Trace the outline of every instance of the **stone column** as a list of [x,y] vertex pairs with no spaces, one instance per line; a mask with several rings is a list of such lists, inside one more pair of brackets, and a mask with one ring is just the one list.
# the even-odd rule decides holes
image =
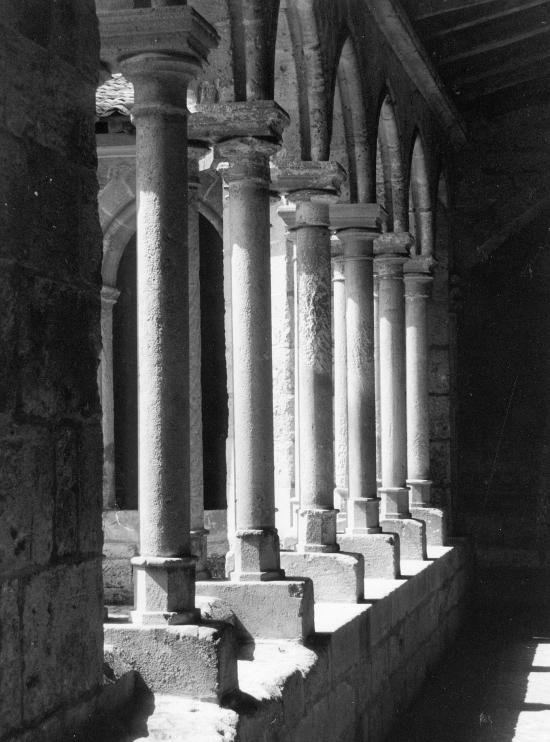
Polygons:
[[103,456],[103,509],[116,509],[115,468],[114,406],[113,348],[113,308],[120,294],[119,290],[111,286],[104,285],[101,290],[101,324],[102,346],[101,359],[99,371],[99,387],[102,410]]
[[188,252],[189,312],[189,393],[190,441],[190,483],[191,505],[190,523],[191,533],[191,553],[197,558],[196,569],[196,579],[208,579],[210,575],[207,566],[207,531],[204,527],[203,445],[201,367],[201,315],[199,223],[198,192],[200,184],[199,175],[199,160],[210,150],[207,144],[191,140],[188,146],[188,187],[189,191],[188,212],[188,233],[189,237]]
[[208,51],[219,41],[215,30],[191,8],[180,6],[101,14],[101,30],[104,49],[128,80],[133,83],[135,100],[132,112],[136,130],[136,179],[138,199],[137,238],[138,367],[139,371],[139,477],[140,555],[132,560],[135,568],[136,605],[132,620],[140,624],[194,623],[199,617],[195,607],[195,559],[191,556],[189,469],[189,344],[188,281],[187,86],[205,61]]
[[333,336],[334,360],[333,364],[334,372],[334,450],[335,472],[335,505],[340,511],[340,517],[347,517],[348,483],[348,422],[346,368],[346,296],[344,272],[344,259],[340,240],[336,236],[331,240],[332,250]]
[[216,141],[215,158],[224,165],[223,174],[228,188],[229,210],[228,238],[231,246],[233,400],[235,475],[235,516],[234,563],[229,582],[199,582],[198,589],[202,595],[221,597],[228,602],[241,625],[253,636],[288,638],[304,638],[313,629],[313,599],[311,583],[298,579],[289,587],[280,564],[279,538],[275,525],[273,423],[270,257],[270,156],[278,149],[283,128],[288,124],[288,116],[272,101],[261,101],[199,105],[196,114],[212,140]]
[[380,490],[383,512],[382,527],[387,531],[394,531],[400,536],[401,556],[408,559],[422,559],[426,557],[426,539],[424,523],[412,519],[409,509],[409,493],[406,485],[407,465],[405,342],[405,326],[403,265],[407,259],[412,239],[408,233],[385,233],[375,240],[375,259],[379,281],[380,412],[381,416],[381,472],[382,486]]
[[335,198],[342,179],[341,169],[335,162],[309,162],[282,166],[275,177],[278,189],[287,190],[289,199],[297,204],[294,229],[296,234],[298,329],[296,343],[298,370],[296,393],[300,428],[299,445],[300,517],[299,521],[297,553],[287,552],[281,558],[287,572],[313,577],[316,597],[323,600],[356,600],[363,595],[363,561],[360,557],[334,554],[340,550],[336,537],[336,511],[334,507],[334,478],[332,390],[331,285],[331,257],[329,205]]
[[431,271],[434,261],[431,257],[417,256],[407,261],[404,266],[406,329],[406,378],[407,400],[407,452],[408,472],[407,483],[410,489],[410,508],[412,516],[424,521],[426,525],[428,544],[443,545],[445,538],[445,524],[443,511],[431,507],[430,448],[430,427],[428,382],[429,376],[429,354],[427,316],[427,306],[433,277]]
[[383,534],[380,525],[376,473],[376,427],[373,282],[373,241],[379,234],[386,215],[377,204],[336,204],[331,207],[331,225],[336,229],[343,247],[346,295],[347,393],[348,423],[349,479],[348,521],[346,532],[338,541],[347,550],[361,553],[365,560],[365,575],[375,577],[395,577],[399,572],[399,539],[393,534]]
[[381,485],[381,433],[380,410],[380,363],[379,340],[379,279],[375,263],[373,269],[373,286],[374,308],[374,347],[375,369],[375,389],[376,411],[376,461],[377,483],[379,489]]
[[271,235],[271,265],[272,287],[271,295],[273,347],[275,490],[277,513],[276,521],[282,548],[290,549],[295,547],[297,540],[297,522],[299,506],[296,495],[295,476],[296,469],[295,454],[297,448],[295,440],[296,429],[295,410],[295,363],[294,342],[295,334],[294,275],[295,269],[293,232],[286,229],[286,220],[294,218],[295,206],[289,205],[277,195],[272,202]]

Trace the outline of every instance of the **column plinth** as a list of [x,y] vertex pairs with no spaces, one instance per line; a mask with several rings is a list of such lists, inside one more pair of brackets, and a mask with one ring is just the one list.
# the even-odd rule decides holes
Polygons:
[[430,447],[429,398],[429,348],[428,341],[427,308],[433,278],[431,271],[435,261],[430,256],[417,256],[404,263],[407,365],[406,369],[407,389],[407,452],[408,472],[407,483],[410,489],[410,506],[413,517],[426,521],[428,542],[437,545],[443,545],[446,533],[445,514],[441,510],[431,507]]
[[405,558],[426,558],[425,525],[412,519],[409,507],[409,492],[407,488],[406,359],[405,338],[405,318],[403,266],[408,257],[412,237],[406,233],[385,233],[375,241],[375,262],[379,283],[379,336],[380,382],[381,454],[381,471],[382,525],[384,529],[398,533],[401,540],[401,555]]
[[195,608],[195,560],[191,555],[189,453],[189,376],[187,118],[187,84],[197,74],[218,37],[214,29],[195,11],[185,6],[165,6],[148,9],[100,13],[103,58],[119,69],[134,86],[133,120],[136,127],[136,188],[138,195],[137,246],[138,359],[140,557],[135,558],[136,580],[136,609],[132,616],[136,623],[180,624],[198,621],[199,615]]

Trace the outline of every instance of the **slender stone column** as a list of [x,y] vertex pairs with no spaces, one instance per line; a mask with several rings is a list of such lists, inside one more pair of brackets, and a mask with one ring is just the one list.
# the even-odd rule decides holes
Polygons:
[[233,366],[235,436],[236,516],[235,570],[232,574],[232,580],[267,580],[280,579],[279,542],[275,524],[271,335],[270,283],[269,158],[277,149],[276,144],[261,139],[243,138],[226,141],[218,145],[217,155],[230,164],[224,175],[229,187],[230,223],[229,229],[232,251]]
[[379,281],[380,404],[381,420],[381,471],[382,485],[380,492],[382,498],[384,530],[395,531],[400,535],[402,557],[422,560],[426,555],[425,523],[411,519],[409,508],[409,493],[406,485],[407,467],[406,392],[405,353],[405,326],[403,265],[407,259],[412,239],[408,233],[385,233],[375,241],[375,259]]
[[103,455],[103,509],[116,509],[115,468],[114,406],[113,348],[113,308],[120,294],[119,290],[111,286],[104,285],[101,290],[101,324],[102,344],[101,361],[99,371],[99,386],[102,409]]
[[286,229],[287,219],[294,219],[295,206],[289,204],[277,194],[272,204],[271,233],[272,317],[274,400],[274,416],[275,490],[277,513],[277,526],[283,550],[294,548],[297,541],[297,522],[299,506],[296,495],[295,476],[296,469],[295,458],[297,447],[295,440],[296,429],[295,410],[295,360],[294,345],[295,331],[294,276],[295,268],[293,232]]
[[199,175],[199,161],[210,149],[205,143],[191,141],[188,146],[188,187],[189,191],[188,212],[188,232],[189,238],[188,257],[189,305],[189,405],[190,427],[190,483],[191,505],[190,525],[191,531],[191,553],[197,558],[196,569],[196,579],[206,579],[210,576],[207,566],[207,531],[204,527],[203,445],[201,367],[201,317],[200,272],[199,215],[198,205]]
[[365,572],[367,576],[395,577],[399,570],[398,538],[393,534],[382,534],[379,519],[379,504],[376,475],[376,429],[373,276],[373,241],[380,233],[385,214],[379,206],[372,204],[336,204],[331,207],[331,224],[336,229],[343,247],[346,294],[347,390],[349,471],[348,523],[345,535],[338,540],[346,550],[360,552],[365,557]]
[[379,332],[379,279],[375,263],[373,269],[373,286],[374,308],[374,346],[375,380],[376,418],[376,461],[377,483],[379,489],[381,485],[381,432],[380,409],[380,365]]
[[353,555],[340,555],[336,534],[337,511],[334,507],[334,473],[332,395],[331,278],[331,254],[329,204],[334,200],[342,179],[341,167],[331,161],[286,164],[273,176],[279,190],[287,190],[289,199],[296,203],[295,223],[297,268],[297,296],[298,328],[296,342],[298,369],[296,392],[300,430],[299,445],[300,514],[297,553],[286,552],[282,558],[285,571],[313,577],[316,598],[323,600],[354,600],[363,596],[363,558]]
[[407,451],[408,473],[407,483],[410,489],[410,507],[412,516],[426,522],[428,543],[439,545],[444,544],[445,534],[444,513],[439,509],[431,508],[430,444],[429,393],[428,387],[429,369],[429,356],[427,314],[427,306],[432,280],[431,268],[435,261],[430,257],[416,256],[404,264],[406,327],[407,434]]
[[187,172],[187,86],[205,61],[208,50],[217,44],[217,33],[196,12],[186,7],[157,7],[149,12],[106,13],[102,17],[102,41],[108,44],[120,70],[134,85],[133,119],[136,126],[136,168],[138,203],[137,236],[138,270],[139,468],[140,555],[132,560],[135,568],[136,606],[132,620],[142,624],[191,623],[198,619],[195,603],[195,559],[191,556],[189,469],[189,360]]
[[348,418],[346,370],[347,366],[346,355],[346,292],[344,272],[344,260],[341,242],[336,235],[332,240],[333,329],[334,366],[334,439],[335,473],[335,506],[343,513],[347,513],[348,489]]

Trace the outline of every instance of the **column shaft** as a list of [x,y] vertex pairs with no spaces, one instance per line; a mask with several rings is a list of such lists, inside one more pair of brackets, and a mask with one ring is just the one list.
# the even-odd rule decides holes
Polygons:
[[373,270],[373,241],[376,234],[353,230],[343,230],[340,234],[344,249],[346,288],[347,378],[348,411],[349,497],[348,530],[354,532],[379,533],[379,503],[377,495],[376,466],[376,423],[374,337]]
[[226,142],[219,146],[220,155],[229,162],[226,178],[229,190],[229,233],[232,252],[231,267],[233,330],[233,369],[236,509],[235,579],[276,579],[280,577],[279,546],[275,523],[272,374],[271,342],[269,156],[276,149],[274,145],[258,140],[247,139]]
[[207,147],[194,144],[188,148],[188,187],[189,191],[188,222],[189,245],[188,252],[189,312],[189,381],[190,393],[189,397],[190,417],[190,486],[191,508],[190,517],[191,539],[191,548],[193,555],[197,557],[196,572],[198,580],[208,578],[206,540],[207,532],[204,527],[203,441],[202,409],[201,358],[201,305],[199,216],[198,191],[200,185],[198,163],[200,157],[208,151]]
[[103,286],[101,292],[101,326],[102,344],[101,361],[99,371],[99,384],[102,409],[103,455],[103,509],[116,509],[115,464],[114,409],[113,345],[113,309],[120,293],[116,288],[109,286]]
[[335,504],[342,510],[347,510],[348,486],[348,413],[347,404],[346,315],[346,292],[344,272],[344,262],[339,239],[334,239],[339,248],[337,253],[333,254],[332,273],[333,297],[333,336],[334,358],[334,426],[335,487]]
[[409,235],[387,233],[377,239],[376,263],[379,280],[379,335],[380,381],[381,449],[381,472],[383,504],[386,518],[410,518],[406,485],[407,465],[406,413],[405,330],[403,264],[408,256],[407,249],[410,239]]
[[406,337],[406,354],[407,358],[406,375],[407,399],[407,444],[408,482],[411,487],[411,506],[429,505],[430,465],[428,367],[427,308],[427,301],[429,297],[429,286],[432,280],[431,274],[407,273],[405,275]]
[[331,255],[329,225],[329,201],[307,197],[303,200],[297,198],[296,220],[297,287],[298,303],[298,400],[300,427],[300,490],[302,519],[299,536],[299,548],[308,551],[337,551],[336,534],[336,512],[333,505],[334,491],[332,404],[331,276]]

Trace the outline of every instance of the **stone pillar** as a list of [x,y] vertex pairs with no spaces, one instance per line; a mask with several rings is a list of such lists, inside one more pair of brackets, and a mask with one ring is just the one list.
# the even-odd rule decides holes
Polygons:
[[341,545],[348,550],[361,553],[365,560],[365,575],[375,577],[395,577],[399,572],[399,538],[393,534],[382,534],[379,519],[379,504],[376,475],[376,428],[373,283],[373,241],[379,234],[386,215],[377,204],[334,204],[331,208],[331,225],[336,229],[343,247],[346,295],[347,390],[349,473],[348,521],[345,535],[339,539]]
[[132,620],[139,624],[178,624],[195,622],[199,617],[195,607],[195,559],[191,556],[189,469],[189,343],[188,282],[187,85],[204,63],[208,52],[219,41],[215,30],[195,11],[185,6],[168,6],[142,10],[106,12],[100,16],[103,56],[114,60],[125,77],[133,83],[135,100],[132,113],[136,129],[136,180],[138,199],[137,236],[137,269],[139,405],[139,477],[140,555],[132,560],[135,568],[136,605]]
[[188,151],[188,188],[189,192],[188,211],[188,233],[189,237],[188,252],[189,314],[189,406],[190,428],[190,483],[191,505],[190,524],[191,534],[191,553],[197,558],[196,569],[196,579],[208,579],[210,575],[207,566],[207,531],[204,527],[203,445],[201,366],[201,315],[199,223],[198,192],[200,184],[199,175],[199,161],[209,150],[209,146],[199,142],[189,142]]
[[289,205],[277,195],[272,202],[271,233],[271,268],[272,286],[271,297],[272,319],[273,362],[274,420],[275,490],[277,514],[276,520],[282,548],[290,549],[295,547],[297,540],[297,521],[299,505],[296,498],[295,477],[295,453],[297,449],[295,442],[296,423],[294,402],[295,366],[294,339],[295,335],[294,278],[294,246],[291,232],[286,229],[285,214],[289,213],[293,217],[295,209],[294,205]]
[[335,198],[342,179],[341,168],[336,163],[324,162],[301,163],[282,166],[274,177],[279,190],[286,190],[290,200],[296,203],[294,231],[296,240],[298,329],[296,340],[298,371],[296,394],[300,427],[299,446],[300,512],[297,553],[287,552],[281,558],[286,572],[311,576],[314,580],[316,598],[323,600],[355,600],[363,596],[363,558],[353,555],[338,555],[339,547],[336,536],[336,511],[334,507],[334,474],[332,396],[331,279],[331,255],[329,205]]
[[427,306],[433,277],[431,271],[434,261],[431,257],[417,256],[407,261],[404,266],[406,329],[406,379],[407,401],[407,454],[408,472],[407,483],[410,489],[410,508],[412,516],[426,522],[428,544],[443,545],[445,540],[445,519],[442,511],[431,507],[430,450],[429,381],[429,354],[427,316]]
[[305,638],[313,629],[313,598],[311,582],[298,579],[292,585],[285,581],[280,562],[279,539],[275,524],[273,425],[270,257],[270,157],[278,148],[283,128],[288,124],[288,117],[274,101],[262,101],[198,105],[196,115],[212,139],[216,141],[215,158],[224,165],[223,174],[228,188],[229,210],[228,238],[231,246],[233,404],[236,508],[235,513],[234,565],[229,582],[203,582],[197,587],[202,595],[221,597],[229,603],[240,624],[253,636],[289,638]]
[[407,259],[412,239],[408,233],[385,233],[375,240],[375,259],[379,281],[380,408],[381,420],[381,490],[383,516],[382,527],[388,531],[394,531],[400,535],[401,556],[407,559],[422,559],[426,557],[426,539],[424,523],[411,519],[409,508],[409,493],[406,485],[407,469],[407,438],[406,421],[405,322],[403,265]]
[[346,297],[344,270],[344,259],[340,240],[335,236],[331,241],[332,249],[333,340],[334,356],[333,366],[334,370],[334,443],[335,481],[335,505],[340,511],[341,518],[347,517],[348,483],[348,421],[347,398],[346,365]]
[[377,483],[379,489],[381,486],[381,432],[380,409],[380,363],[379,340],[379,279],[375,263],[373,269],[373,286],[374,308],[374,340],[375,384],[376,416],[376,461]]
[[232,248],[233,369],[234,388],[236,517],[235,569],[231,576],[233,580],[266,580],[279,579],[284,575],[280,569],[278,536],[275,525],[271,336],[270,280],[269,157],[278,149],[273,143],[251,138],[230,140],[218,145],[218,156],[230,164],[224,175],[228,184],[230,205],[230,237]]
[[116,509],[115,468],[114,406],[113,346],[113,308],[120,294],[119,290],[111,286],[104,285],[101,290],[101,325],[102,345],[101,360],[99,370],[99,387],[102,410],[103,456],[103,509]]

